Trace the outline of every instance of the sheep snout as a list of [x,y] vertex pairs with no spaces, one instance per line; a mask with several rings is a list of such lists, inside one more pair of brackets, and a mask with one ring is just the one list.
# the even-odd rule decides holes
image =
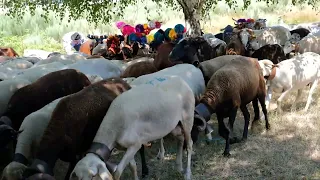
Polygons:
[[26,166],[25,165],[18,162],[11,162],[11,163],[7,165],[3,171],[1,178],[1,180],[15,180],[22,179],[22,177],[24,170],[28,167]]
[[99,179],[99,178],[103,180],[113,180],[113,178],[111,174],[108,170],[104,162],[97,156],[91,153],[88,153],[83,159],[78,162],[70,176],[70,180],[84,180]]

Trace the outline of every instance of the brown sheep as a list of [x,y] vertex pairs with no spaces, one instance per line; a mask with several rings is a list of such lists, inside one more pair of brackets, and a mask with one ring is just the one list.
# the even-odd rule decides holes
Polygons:
[[19,56],[15,50],[11,47],[0,47],[0,56],[16,57],[20,57]]
[[[219,135],[223,137],[226,141],[224,156],[230,156],[230,143],[238,142],[237,138],[230,138],[229,136],[233,129],[233,126],[238,108],[240,108],[243,114],[245,121],[243,136],[243,140],[247,139],[249,120],[250,122],[250,114],[246,106],[248,103],[252,102],[255,109],[255,115],[254,122],[260,118],[259,114],[258,99],[260,103],[266,120],[266,129],[268,130],[270,125],[269,125],[265,101],[266,91],[264,78],[257,59],[242,56],[237,58],[236,58],[218,70],[213,75],[208,83],[206,91],[195,110],[195,122],[198,122],[197,118],[203,118],[207,121],[209,121],[212,113],[216,113],[219,126]],[[229,117],[229,121],[230,131],[225,125],[223,121],[225,117]],[[194,127],[192,135],[195,142],[199,132]]]
[[[91,85],[79,92],[62,99],[57,105],[53,112],[49,123],[42,137],[37,154],[33,163],[25,172],[24,177],[28,177],[36,173],[45,173],[53,176],[53,168],[57,160],[60,159],[70,163],[68,172],[65,178],[68,179],[71,172],[79,159],[83,153],[88,150],[104,117],[107,112],[110,105],[116,97],[132,87],[120,78],[111,78],[109,79],[100,81]],[[41,170],[38,168],[42,165],[47,168]]]
[[[26,116],[40,109],[54,100],[67,95],[78,92],[87,86],[91,84],[86,75],[73,69],[67,69],[50,73],[40,78],[35,82],[20,89],[15,92],[11,98],[8,103],[7,109],[3,115],[0,119],[0,124],[5,124],[1,126],[6,126],[6,128],[0,130],[1,137],[0,141],[3,142],[9,142],[15,137],[16,133],[19,129],[21,124]],[[7,145],[7,144],[1,144],[1,148]],[[11,133],[6,133],[9,129]]]
[[174,44],[172,43],[162,43],[157,49],[156,55],[154,60],[154,64],[157,69],[160,70],[176,65],[174,63],[169,60],[169,55],[172,50],[173,50],[174,46]]
[[141,61],[128,66],[122,74],[121,76],[122,78],[133,77],[137,78],[138,77],[143,75],[150,74],[158,71],[157,70],[157,69],[152,61]]

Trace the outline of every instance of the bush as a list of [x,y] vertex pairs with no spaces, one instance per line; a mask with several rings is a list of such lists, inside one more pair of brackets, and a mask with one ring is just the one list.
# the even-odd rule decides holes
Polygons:
[[[16,19],[9,18],[0,13],[0,42],[1,46],[8,46],[12,47],[22,56],[24,49],[40,49],[50,51],[55,51],[64,52],[61,42],[62,36],[66,33],[72,31],[78,31],[87,34],[101,34],[106,35],[120,33],[116,28],[114,23],[99,24],[97,28],[94,28],[93,24],[89,23],[84,19],[80,19],[69,22],[66,16],[61,22],[51,11],[48,23],[40,16],[42,9],[37,9],[34,17],[27,12],[19,24]],[[319,20],[320,16],[308,6],[293,7],[288,5],[289,1],[285,0],[281,1],[278,5],[273,5],[269,7],[263,2],[252,2],[248,9],[243,12],[241,8],[243,1],[237,0],[239,7],[231,10],[225,2],[218,2],[215,9],[211,10],[208,17],[203,19],[202,24],[202,29],[206,32],[217,32],[222,28],[229,24],[233,24],[232,18],[266,18],[269,25],[279,24],[281,19],[286,23],[314,22]],[[147,23],[149,19],[154,20],[163,21],[163,28],[172,27],[178,23],[184,24],[184,18],[182,10],[176,11],[163,4],[161,8],[155,3],[150,0],[139,0],[136,5],[130,6],[125,9],[123,19],[114,16],[111,22],[115,22],[119,20],[123,20],[129,24]]]

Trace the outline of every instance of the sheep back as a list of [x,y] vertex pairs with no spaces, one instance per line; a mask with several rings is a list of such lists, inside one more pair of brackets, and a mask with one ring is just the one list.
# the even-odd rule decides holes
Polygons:
[[199,66],[199,69],[202,71],[206,86],[211,77],[215,72],[226,64],[230,62],[233,59],[237,57],[240,57],[240,55],[223,55],[207,61],[201,62]]
[[63,99],[59,102],[54,110],[49,123],[42,137],[38,153],[36,158],[54,165],[55,161],[59,158],[65,161],[72,161],[77,153],[83,152],[89,148],[98,129],[111,103],[117,96],[131,88],[126,82],[119,78],[113,78],[101,81],[100,81],[91,85],[79,92],[71,95]]
[[154,73],[141,76],[137,78],[130,83],[130,85],[139,85],[147,83],[149,83],[155,78],[166,76],[177,76],[183,79],[189,86],[192,90],[196,98],[201,96],[201,94],[203,94],[205,90],[205,85],[202,73],[200,70],[193,65],[189,64],[177,64],[177,65],[170,67]]
[[114,77],[119,77],[121,73],[121,69],[116,65],[108,60],[101,58],[99,59],[83,60],[79,60],[79,61],[73,64],[67,65],[67,68],[70,69],[75,69],[80,71],[85,74],[95,75],[99,75],[100,76],[104,79],[106,79]]
[[40,109],[54,100],[67,95],[78,92],[91,83],[84,74],[73,69],[68,69],[50,73],[40,78],[35,82],[17,90],[13,95],[10,100],[8,104],[7,109],[4,115],[10,118],[13,124],[13,128],[17,130],[20,126],[25,117],[31,113],[36,111]]
[[200,102],[208,105],[214,110],[218,110],[227,113],[226,110],[230,110],[224,106],[230,102],[232,107],[239,107],[242,105],[248,104],[250,102],[259,94],[266,94],[265,84],[261,70],[257,59],[242,56],[237,58],[233,60],[228,64],[219,69],[211,78],[208,83],[206,91]]
[[138,62],[127,67],[123,73],[122,73],[121,77],[123,78],[132,77],[136,77],[136,78],[143,75],[150,74],[156,72],[157,72],[157,70],[153,62],[151,61],[140,61],[142,62]]
[[6,111],[8,103],[12,95],[19,89],[27,85],[31,84],[31,82],[27,80],[23,79],[15,78],[16,79],[12,79],[1,81],[0,84],[0,90],[1,88],[0,95],[0,116],[2,116],[5,111]]

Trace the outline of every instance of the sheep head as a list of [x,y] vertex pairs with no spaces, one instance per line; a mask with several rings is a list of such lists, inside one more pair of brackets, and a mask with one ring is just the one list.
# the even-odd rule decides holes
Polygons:
[[22,179],[23,172],[24,172],[27,167],[27,166],[21,163],[13,161],[14,162],[12,162],[6,166],[4,170],[3,171],[1,178],[1,180],[5,180],[5,179],[9,180],[14,179]]
[[258,61],[264,77],[270,76],[271,74],[272,69],[274,65],[272,61],[266,59]]
[[70,180],[87,179],[91,179],[95,177],[100,177],[101,179],[108,180],[113,180],[113,177],[109,171],[105,163],[96,155],[92,153],[88,153],[86,156],[77,163],[73,171],[70,176]]

